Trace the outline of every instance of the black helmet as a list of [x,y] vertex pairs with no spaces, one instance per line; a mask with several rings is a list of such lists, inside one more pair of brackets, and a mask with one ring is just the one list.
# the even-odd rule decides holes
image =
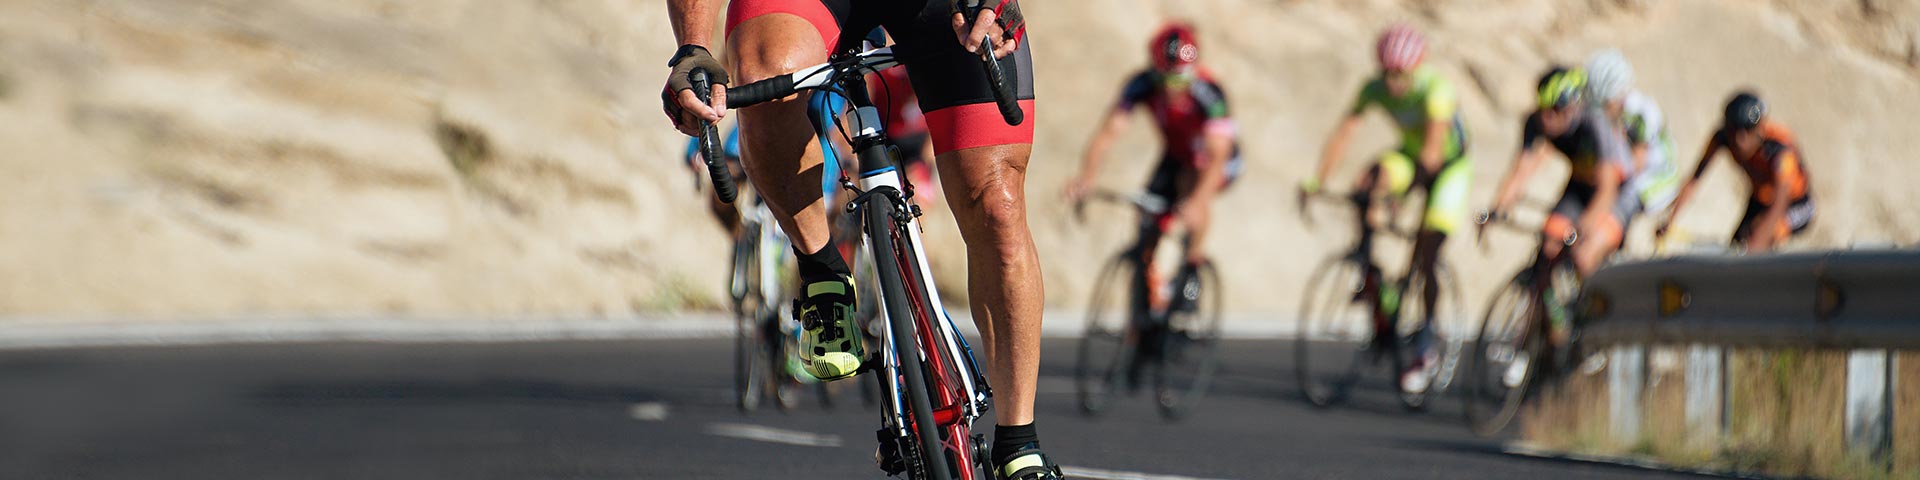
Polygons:
[[1742,91],[1735,94],[1728,102],[1725,108],[1722,127],[1732,129],[1745,130],[1757,127],[1766,115],[1766,105],[1757,96],[1749,92]]

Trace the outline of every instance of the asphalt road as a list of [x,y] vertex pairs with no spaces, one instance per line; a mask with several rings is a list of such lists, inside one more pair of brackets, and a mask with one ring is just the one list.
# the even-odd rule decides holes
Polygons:
[[[731,397],[730,343],[722,339],[497,344],[313,344],[0,351],[0,479],[259,479],[586,478],[653,479],[880,478],[871,460],[878,418],[849,387],[830,410],[811,397],[793,412],[739,413]],[[1123,400],[1103,418],[1083,418],[1073,404],[1070,340],[1048,340],[1038,407],[1044,446],[1083,478],[1646,478],[1670,474],[1631,468],[1504,454],[1499,440],[1475,438],[1462,426],[1457,405],[1449,400],[1422,414],[1403,413],[1380,377],[1350,405],[1321,411],[1299,401],[1283,341],[1242,341],[1230,344],[1218,386],[1188,419],[1171,423],[1159,419],[1146,395]]]

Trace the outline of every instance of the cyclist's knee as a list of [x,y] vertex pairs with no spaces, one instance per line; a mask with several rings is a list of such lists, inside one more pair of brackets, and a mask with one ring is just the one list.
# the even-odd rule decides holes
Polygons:
[[1546,257],[1551,258],[1558,256],[1565,247],[1564,241],[1572,236],[1576,230],[1574,222],[1566,216],[1558,214],[1553,214],[1547,220],[1542,229],[1543,240],[1541,244],[1541,251]]
[[741,85],[783,74],[827,61],[827,47],[822,43],[815,26],[799,16],[780,13],[759,16],[743,21],[729,34],[729,55],[733,61],[735,85]]

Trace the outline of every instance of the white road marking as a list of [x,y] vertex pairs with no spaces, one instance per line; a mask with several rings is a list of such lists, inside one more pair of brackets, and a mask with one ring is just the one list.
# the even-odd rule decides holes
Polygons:
[[1175,475],[1166,475],[1121,471],[1099,469],[1083,467],[1062,466],[1063,473],[1072,478],[1096,480],[1217,480]]
[[632,404],[628,410],[629,416],[635,420],[656,422],[666,420],[669,414],[669,409],[667,404],[663,402],[647,402]]
[[733,423],[713,423],[706,426],[706,433],[717,436],[780,444],[815,447],[838,447],[842,445],[841,439],[838,435],[818,434],[801,431],[781,429],[757,425]]

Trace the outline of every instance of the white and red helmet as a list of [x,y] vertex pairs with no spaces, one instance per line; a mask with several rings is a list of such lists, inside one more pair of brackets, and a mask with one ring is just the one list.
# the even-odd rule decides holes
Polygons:
[[1154,68],[1159,71],[1168,72],[1198,63],[1199,49],[1195,31],[1191,25],[1181,22],[1171,22],[1161,28],[1151,41],[1149,48]]
[[1382,32],[1376,47],[1378,63],[1383,70],[1403,71],[1411,69],[1419,65],[1424,56],[1426,48],[1426,40],[1420,32],[1409,24],[1401,23],[1391,26]]

